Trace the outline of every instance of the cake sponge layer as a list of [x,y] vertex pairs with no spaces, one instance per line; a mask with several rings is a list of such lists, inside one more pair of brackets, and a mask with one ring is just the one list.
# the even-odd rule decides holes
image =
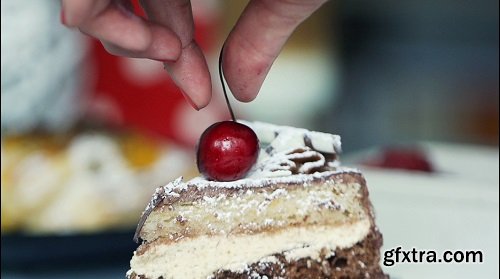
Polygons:
[[[143,225],[138,228],[138,236],[146,242],[150,242],[160,237],[173,241],[187,237],[195,237],[201,235],[251,234],[268,231],[272,231],[291,226],[300,226],[319,225],[338,226],[370,218],[370,207],[364,194],[366,190],[362,176],[356,173],[336,173],[330,172],[319,178],[292,183],[277,182],[258,187],[210,188],[212,187],[187,184],[179,187],[181,189],[160,201],[150,211],[145,213]],[[170,196],[177,197],[173,200]]]

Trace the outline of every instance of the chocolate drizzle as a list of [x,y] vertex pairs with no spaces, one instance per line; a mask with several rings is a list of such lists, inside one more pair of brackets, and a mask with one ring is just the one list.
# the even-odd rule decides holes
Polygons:
[[321,172],[334,170],[338,166],[337,157],[335,154],[324,154],[306,146],[296,148],[286,151],[278,152],[270,146],[265,149],[265,158],[263,158],[256,164],[249,178],[284,176],[298,174],[311,174],[317,172]]
[[307,135],[309,134],[304,134],[303,137],[304,142],[305,146],[310,148],[313,149],[314,149],[311,138]]
[[327,167],[325,157],[320,153],[310,149],[308,146],[303,148],[298,148],[284,154],[275,157],[279,158],[275,164],[271,166],[266,166],[271,168],[267,169],[272,172],[283,171],[288,171],[292,174],[308,174],[316,172],[325,171]]

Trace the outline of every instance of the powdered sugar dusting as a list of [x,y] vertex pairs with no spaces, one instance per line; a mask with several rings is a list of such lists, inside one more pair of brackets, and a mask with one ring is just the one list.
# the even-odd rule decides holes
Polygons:
[[308,183],[315,180],[324,179],[333,175],[345,173],[361,173],[359,169],[348,167],[339,167],[334,170],[322,172],[317,172],[310,174],[301,174],[279,177],[251,178],[246,178],[231,182],[211,181],[201,177],[197,177],[187,182],[188,187],[195,187],[202,189],[207,187],[222,188],[258,188],[278,184],[295,184]]

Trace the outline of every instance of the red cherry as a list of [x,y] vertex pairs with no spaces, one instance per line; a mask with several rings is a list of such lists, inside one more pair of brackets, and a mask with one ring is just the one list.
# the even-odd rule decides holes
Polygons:
[[224,121],[213,124],[204,131],[198,143],[197,150],[197,162],[198,170],[209,179],[220,181],[231,181],[243,178],[257,160],[259,148],[259,141],[254,131],[246,125],[233,121]]

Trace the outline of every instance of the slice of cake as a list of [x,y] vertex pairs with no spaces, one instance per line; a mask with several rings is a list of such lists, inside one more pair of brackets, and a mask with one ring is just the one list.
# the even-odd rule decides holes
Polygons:
[[143,214],[137,228],[135,238],[143,240],[131,259],[131,268],[127,274],[128,278],[154,279],[257,278],[389,278],[382,272],[379,262],[382,237],[376,226],[366,184],[362,174],[357,170],[339,166],[337,155],[340,151],[340,136],[288,127],[259,123],[244,123],[253,129],[259,137],[261,148],[258,161],[246,178],[230,182],[210,181],[201,177],[185,182],[180,178],[165,186],[158,188]]

